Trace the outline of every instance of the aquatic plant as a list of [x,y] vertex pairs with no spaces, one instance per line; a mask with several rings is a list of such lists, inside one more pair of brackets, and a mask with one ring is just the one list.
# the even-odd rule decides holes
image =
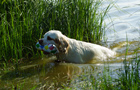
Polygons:
[[103,25],[103,21],[104,17],[109,9],[109,5],[104,11],[99,10],[100,4],[101,6],[101,2],[100,0],[96,1],[92,0],[3,0],[0,4],[1,4],[0,9],[0,37],[1,35],[0,42],[0,50],[1,52],[0,57],[0,61],[5,61],[7,64],[8,60],[9,62],[18,63],[19,59],[31,57],[40,55],[39,54],[38,52],[35,48],[35,44],[39,38],[41,38],[44,33],[49,30],[54,29],[60,30],[63,33],[69,37],[77,39],[96,43],[100,42],[101,39],[103,35],[104,30]]
[[88,74],[84,73],[85,74],[80,74],[79,78],[73,81],[75,82],[71,84],[70,87],[64,84],[64,88],[65,88],[64,90],[68,89],[69,90],[78,89],[76,88],[80,89],[84,89],[97,90],[101,90],[99,89],[104,90],[139,90],[140,88],[140,70],[139,72],[140,66],[140,57],[138,56],[137,55],[135,59],[134,57],[131,61],[126,61],[125,59],[122,65],[123,66],[114,71],[111,70],[111,67],[107,66],[105,66],[103,67],[105,68],[96,74],[92,74],[96,72],[94,71],[93,73],[89,73],[88,71]]

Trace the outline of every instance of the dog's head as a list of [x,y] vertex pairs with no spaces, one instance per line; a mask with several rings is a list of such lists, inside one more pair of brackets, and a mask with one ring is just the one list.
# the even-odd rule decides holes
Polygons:
[[60,31],[55,30],[51,30],[49,31],[44,34],[44,38],[40,39],[39,42],[41,45],[52,44],[54,44],[57,48],[60,54],[61,53],[66,53],[68,49],[69,45],[69,44],[65,37]]

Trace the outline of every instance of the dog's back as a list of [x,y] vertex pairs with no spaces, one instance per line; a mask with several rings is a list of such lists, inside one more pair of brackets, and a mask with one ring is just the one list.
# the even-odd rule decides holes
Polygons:
[[95,44],[85,42],[76,40],[74,39],[67,38],[67,40],[69,43],[69,49],[66,55],[66,57],[65,57],[68,62],[81,63],[85,63],[90,61],[91,60],[102,60],[102,61],[106,59],[114,56],[115,54],[115,52],[105,47]]

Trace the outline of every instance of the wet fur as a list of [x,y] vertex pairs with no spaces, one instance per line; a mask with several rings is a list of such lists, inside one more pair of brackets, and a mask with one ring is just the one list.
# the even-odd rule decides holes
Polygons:
[[72,63],[84,63],[88,62],[92,60],[97,60],[101,61],[102,60],[106,60],[107,58],[114,57],[116,53],[110,49],[107,48],[99,45],[90,43],[77,40],[69,38],[64,35],[59,31],[55,30],[51,30],[47,32],[46,32],[44,36],[44,38],[42,38],[43,42],[42,44],[44,45],[50,43],[56,45],[57,49],[58,49],[59,53],[56,54],[57,59],[60,61],[64,61]]

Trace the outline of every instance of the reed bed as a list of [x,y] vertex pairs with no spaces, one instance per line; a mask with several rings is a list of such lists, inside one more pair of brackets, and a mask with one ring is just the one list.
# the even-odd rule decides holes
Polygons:
[[[39,38],[41,38],[44,33],[52,29],[56,29],[61,31],[64,34],[71,38],[73,38],[93,43],[99,43],[102,38],[104,34],[104,27],[103,23],[104,17],[108,11],[110,7],[110,5],[104,10],[100,11],[100,7],[102,3],[100,0],[2,0],[0,3],[0,67],[2,64],[4,72],[2,70],[3,74],[7,70],[8,73],[7,64],[12,61],[16,68],[17,70],[19,60],[25,58],[37,57],[40,56],[40,52],[36,51],[35,45]],[[140,57],[136,55],[137,57],[130,62],[124,61],[124,67],[121,67],[118,71],[118,75],[119,77],[115,79],[111,77],[111,73],[109,69],[105,67],[103,72],[101,72],[96,76],[98,77],[94,77],[93,73],[89,74],[84,73],[84,75],[81,75],[81,83],[79,78],[77,79],[78,83],[73,83],[69,86],[68,86],[64,84],[62,88],[60,89],[69,90],[77,89],[104,90],[114,90],[118,89],[125,90],[139,90],[140,88],[140,71],[139,73],[140,65]],[[23,85],[19,83],[16,88],[13,84],[13,89],[23,89],[24,85],[23,83]],[[30,89],[32,90],[36,89],[37,85]],[[17,74],[14,73],[15,77]]]
[[4,61],[6,62],[11,61],[17,63],[19,59],[31,57],[35,57],[40,55],[40,53],[35,49],[35,45],[39,38],[41,38],[43,34],[49,30],[54,29],[59,30],[64,34],[71,38],[74,38],[80,40],[97,43],[102,39],[103,34],[104,30],[103,23],[104,16],[105,16],[109,8],[108,6],[104,11],[98,10],[101,5],[101,1],[99,0],[98,1],[94,0],[3,0],[0,4],[1,4],[0,9],[0,37],[1,35],[0,42],[1,43],[0,50],[1,52],[0,57],[0,61]]

